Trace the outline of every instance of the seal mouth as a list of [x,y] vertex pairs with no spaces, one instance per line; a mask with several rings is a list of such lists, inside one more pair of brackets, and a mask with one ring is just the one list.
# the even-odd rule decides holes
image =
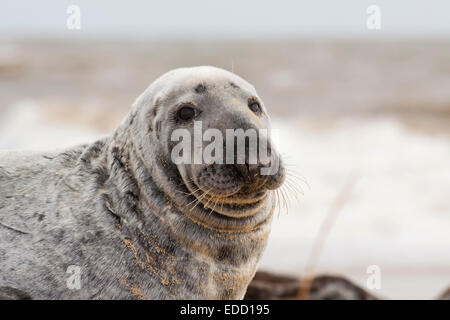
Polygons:
[[213,188],[206,190],[197,183],[195,178],[187,179],[182,175],[183,182],[193,199],[189,205],[190,206],[189,210],[192,210],[198,206],[200,206],[211,214],[212,213],[216,213],[231,218],[242,218],[251,216],[257,213],[262,208],[267,197],[267,191],[260,191],[249,193],[244,193],[238,190],[229,194],[219,194],[212,191]]

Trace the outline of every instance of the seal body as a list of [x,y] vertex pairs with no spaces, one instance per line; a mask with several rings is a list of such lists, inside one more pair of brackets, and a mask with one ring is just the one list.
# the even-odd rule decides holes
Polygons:
[[[0,157],[0,298],[63,299],[241,299],[254,274],[268,237],[275,202],[272,190],[279,186],[283,179],[283,170],[268,178],[249,175],[250,168],[243,174],[240,166],[174,164],[171,158],[172,143],[169,134],[180,126],[190,130],[193,123],[174,121],[174,112],[188,102],[200,110],[199,117],[206,126],[218,128],[266,126],[269,117],[261,113],[257,119],[242,106],[257,94],[251,85],[231,73],[213,67],[197,67],[169,72],[153,83],[137,100],[128,116],[111,135],[95,142],[60,151],[40,152],[2,151]],[[205,185],[217,186],[216,191],[205,190]],[[204,174],[212,169],[217,175]]]

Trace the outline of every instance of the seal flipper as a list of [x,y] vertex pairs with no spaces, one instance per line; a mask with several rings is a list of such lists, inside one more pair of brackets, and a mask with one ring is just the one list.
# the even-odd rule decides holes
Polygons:
[[0,300],[32,300],[31,296],[25,292],[16,288],[11,287],[7,286],[3,286],[5,287],[0,287]]

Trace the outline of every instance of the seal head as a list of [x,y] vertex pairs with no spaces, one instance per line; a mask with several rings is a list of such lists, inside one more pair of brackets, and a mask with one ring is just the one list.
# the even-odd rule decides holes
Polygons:
[[[273,201],[269,191],[278,188],[284,180],[284,169],[279,155],[268,137],[270,130],[270,120],[263,102],[252,85],[236,75],[224,70],[212,67],[198,67],[173,70],[156,80],[137,100],[133,111],[137,121],[133,134],[135,143],[145,164],[159,164],[155,174],[160,185],[176,204],[184,210],[192,219],[212,228],[240,231],[251,229],[262,223],[270,217]],[[180,141],[173,141],[174,132],[181,129],[188,133],[192,140],[188,142],[189,161],[176,164],[173,158],[175,149]],[[212,161],[195,161],[196,143],[203,151],[207,151],[210,141],[216,142],[216,151],[224,151]],[[262,144],[269,158],[264,164],[258,153]],[[239,149],[238,134],[244,135],[245,146]],[[269,174],[263,174],[263,169],[275,167]],[[249,131],[255,132],[257,136],[245,135]],[[223,137],[226,142],[221,143],[217,137]],[[250,142],[258,147],[251,149]],[[230,142],[235,144],[230,147]]]

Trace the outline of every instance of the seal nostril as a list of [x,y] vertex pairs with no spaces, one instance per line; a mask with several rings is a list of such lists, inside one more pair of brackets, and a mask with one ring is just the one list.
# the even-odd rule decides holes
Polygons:
[[246,161],[245,165],[247,170],[246,172],[248,176],[249,174],[250,176],[250,166],[247,161]]
[[256,182],[260,178],[259,169],[259,165],[257,164],[250,164],[247,162],[243,163],[245,164],[235,165],[235,167],[244,180],[246,184],[252,184]]
[[234,167],[242,178],[244,178],[245,181],[248,180],[249,176],[249,172],[248,165],[246,164],[235,164]]

